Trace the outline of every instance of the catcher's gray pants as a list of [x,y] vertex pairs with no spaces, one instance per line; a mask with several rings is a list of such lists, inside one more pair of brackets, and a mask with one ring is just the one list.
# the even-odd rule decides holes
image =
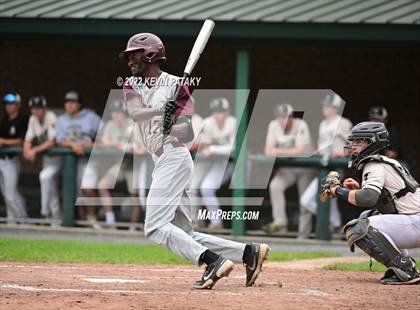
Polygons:
[[150,240],[163,246],[172,252],[187,259],[193,263],[198,265],[200,256],[203,252],[209,249],[235,262],[242,262],[242,258],[245,244],[235,242],[194,231],[189,213],[190,207],[190,199],[187,193],[189,189],[193,167],[193,163],[189,151],[183,147],[175,148],[169,144],[164,146],[164,152],[158,159],[154,155],[155,163],[155,167],[153,173],[153,178],[146,204],[145,234]]
[[59,173],[61,166],[61,158],[57,156],[43,156],[43,168],[40,173],[39,176],[41,192],[41,214],[44,216],[50,216],[54,224],[60,224],[61,220],[59,194],[57,183],[57,177]]
[[[399,250],[404,254],[407,255],[407,249],[420,248],[420,213],[408,215],[406,214],[384,214],[372,216],[369,217],[369,224],[373,227],[377,229],[386,236],[389,241]],[[413,256],[418,256],[420,252],[416,252]]]
[[[282,226],[287,226],[288,221],[286,211],[286,206],[285,193],[286,189],[296,183],[298,188],[299,196],[303,194],[303,193],[310,183],[314,174],[311,169],[299,168],[280,168],[272,179],[269,186],[271,203],[272,205],[272,216],[275,222]],[[308,237],[311,229],[312,214],[308,209],[300,208],[299,217],[299,231],[298,233],[299,237]]]
[[16,220],[28,218],[25,207],[25,202],[22,196],[18,191],[18,181],[20,170],[20,166],[19,157],[15,156],[11,158],[0,158],[0,189],[5,201],[7,213],[7,222],[11,224],[16,223]]

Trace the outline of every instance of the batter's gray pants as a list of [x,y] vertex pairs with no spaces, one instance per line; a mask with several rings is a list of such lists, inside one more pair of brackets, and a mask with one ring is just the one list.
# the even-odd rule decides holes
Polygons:
[[155,162],[155,167],[153,173],[153,178],[146,204],[145,234],[150,240],[163,246],[172,252],[185,258],[195,264],[199,264],[199,258],[203,252],[209,249],[235,262],[242,262],[242,258],[245,244],[227,240],[206,234],[195,232],[192,227],[192,222],[189,214],[190,206],[190,200],[188,193],[193,167],[193,163],[189,151],[183,147],[174,148],[171,144],[164,146],[164,152]]

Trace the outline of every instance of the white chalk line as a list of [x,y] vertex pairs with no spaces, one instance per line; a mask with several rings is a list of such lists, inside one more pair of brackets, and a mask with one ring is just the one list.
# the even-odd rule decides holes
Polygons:
[[[92,266],[53,266],[33,265],[0,265],[0,268],[22,268],[29,269],[27,268],[44,269],[68,269],[72,270],[77,269],[92,269]],[[186,272],[201,273],[204,271],[200,269],[180,269],[172,268],[168,269],[148,268],[142,268],[144,266],[140,265],[138,267],[128,268],[121,267],[117,267],[118,270],[124,270],[131,271],[136,269],[137,268],[141,268],[141,270],[140,271],[163,272]]]
[[83,278],[83,280],[88,282],[95,283],[146,283],[151,281],[145,280],[126,279],[110,278]]
[[[0,287],[2,289],[12,289],[33,292],[41,292],[64,293],[100,293],[123,294],[138,294],[153,295],[171,294],[182,295],[190,295],[191,291],[180,292],[168,291],[163,291],[159,289],[147,291],[120,290],[98,289],[86,289],[64,288],[42,288],[30,286],[11,284],[1,284]],[[221,291],[212,291],[196,290],[192,290],[201,294],[206,294],[215,293],[223,295],[236,296],[242,295],[242,293],[237,293]]]

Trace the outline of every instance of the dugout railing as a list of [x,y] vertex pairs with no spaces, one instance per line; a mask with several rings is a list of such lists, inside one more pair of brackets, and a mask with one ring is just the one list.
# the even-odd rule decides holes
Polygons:
[[[75,222],[75,214],[76,188],[77,156],[71,149],[60,147],[53,147],[44,153],[53,156],[62,156],[63,160],[62,173],[62,184],[63,226],[74,226]],[[323,179],[330,169],[341,169],[347,166],[347,158],[338,158],[325,161],[321,156],[313,156],[306,158],[292,158],[286,157],[275,159],[275,166],[288,167],[300,167],[315,168],[319,170],[319,178]],[[330,209],[328,203],[323,203],[318,200],[318,204],[315,231],[315,239],[328,240],[332,237],[329,227],[329,217]],[[273,160],[261,154],[248,154],[247,159],[248,171],[250,171],[259,165],[273,165]],[[0,155],[22,155],[22,147],[0,147]],[[100,152],[105,155],[114,155],[119,151],[111,149],[104,149]],[[232,223],[232,232],[238,226]],[[85,153],[86,157],[90,155],[90,148]],[[251,176],[248,174],[247,179]],[[245,183],[248,183],[248,179]]]

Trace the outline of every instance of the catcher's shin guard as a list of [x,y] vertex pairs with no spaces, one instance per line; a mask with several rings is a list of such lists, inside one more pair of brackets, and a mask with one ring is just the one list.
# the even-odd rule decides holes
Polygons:
[[366,253],[373,258],[384,265],[388,268],[384,278],[392,275],[398,278],[399,282],[406,282],[418,277],[418,272],[416,268],[415,260],[411,256],[406,256],[399,252],[381,232],[369,224],[369,218],[359,218],[351,221],[345,225],[344,229],[348,243],[352,252],[354,252],[354,246],[355,244]]

